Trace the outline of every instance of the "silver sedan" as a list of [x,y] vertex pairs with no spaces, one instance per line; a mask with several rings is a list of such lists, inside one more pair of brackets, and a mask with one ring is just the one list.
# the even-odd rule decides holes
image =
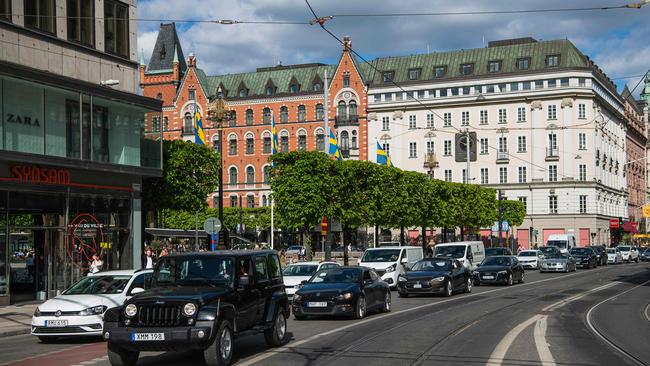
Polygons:
[[548,256],[543,260],[541,262],[539,269],[540,273],[543,272],[567,272],[576,271],[576,263],[575,259],[571,256],[567,254],[557,254]]

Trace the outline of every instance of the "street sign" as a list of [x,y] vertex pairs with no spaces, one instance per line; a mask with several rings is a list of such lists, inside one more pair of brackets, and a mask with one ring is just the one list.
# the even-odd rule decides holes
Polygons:
[[217,234],[221,229],[222,225],[219,219],[212,217],[208,217],[204,222],[204,226],[203,226],[206,233],[211,235],[213,234]]
[[[504,220],[501,224],[501,231],[504,232],[508,231],[509,229],[509,225],[508,221]],[[494,232],[498,232],[499,230],[499,225],[498,221],[492,226],[491,231]]]
[[327,234],[328,226],[328,221],[326,217],[323,217],[322,221],[321,222],[321,231],[323,236],[325,236]]
[[619,229],[620,225],[619,219],[610,219],[610,229]]

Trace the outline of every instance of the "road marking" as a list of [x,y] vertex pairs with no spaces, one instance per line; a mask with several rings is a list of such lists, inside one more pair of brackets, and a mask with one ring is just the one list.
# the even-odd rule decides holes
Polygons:
[[495,348],[487,361],[486,365],[501,365],[505,357],[507,352],[520,333],[525,329],[542,318],[542,315],[536,315],[521,323],[511,330],[506,334]]
[[[625,294],[649,283],[650,283],[650,279],[648,281],[633,287],[627,290],[612,296],[598,303],[589,309],[586,315],[586,320],[589,327],[594,334],[595,334],[610,346],[626,357],[631,360],[635,363],[639,365],[645,366],[646,364],[630,354],[625,351],[617,345],[608,339],[601,333],[597,330],[592,321],[592,312],[599,306],[606,302]],[[646,311],[648,308],[646,306]],[[650,307],[650,303],[648,306]],[[646,315],[647,318],[647,312]]]
[[648,304],[645,309],[644,314],[647,320],[650,322],[650,304]]
[[550,351],[549,345],[546,340],[547,320],[548,316],[543,316],[536,321],[536,322],[533,334],[536,348],[541,362],[543,366],[557,366],[551,352]]
[[617,282],[611,282],[611,283],[592,289],[576,295],[570,297],[549,305],[542,309],[544,312],[556,310],[572,302],[580,299],[594,292],[597,292],[614,286],[618,284]]

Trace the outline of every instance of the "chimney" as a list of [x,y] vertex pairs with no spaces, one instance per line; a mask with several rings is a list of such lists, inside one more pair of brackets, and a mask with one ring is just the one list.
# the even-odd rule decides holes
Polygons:
[[352,44],[350,36],[344,36],[343,41],[343,50],[344,52],[348,52],[351,50]]
[[197,66],[196,65],[196,59],[194,53],[190,53],[189,57],[188,58],[188,66],[193,67]]

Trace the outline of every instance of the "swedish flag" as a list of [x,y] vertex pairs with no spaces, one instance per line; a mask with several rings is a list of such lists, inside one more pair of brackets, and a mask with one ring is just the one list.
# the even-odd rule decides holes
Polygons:
[[381,143],[377,142],[377,163],[381,165],[385,165],[389,167],[393,167],[392,162],[390,157],[384,149],[380,144]]
[[334,133],[333,129],[330,129],[329,144],[329,154],[333,156],[334,158],[338,160],[342,160],[342,156],[340,148],[339,148],[337,139]]
[[205,145],[206,144],[206,140],[205,135],[203,128],[201,116],[197,109],[197,111],[195,112],[194,119],[195,144]]
[[274,114],[272,114],[272,118],[271,122],[272,126],[272,154],[277,154],[278,152],[278,145],[279,147],[278,139],[277,130],[274,117]]

